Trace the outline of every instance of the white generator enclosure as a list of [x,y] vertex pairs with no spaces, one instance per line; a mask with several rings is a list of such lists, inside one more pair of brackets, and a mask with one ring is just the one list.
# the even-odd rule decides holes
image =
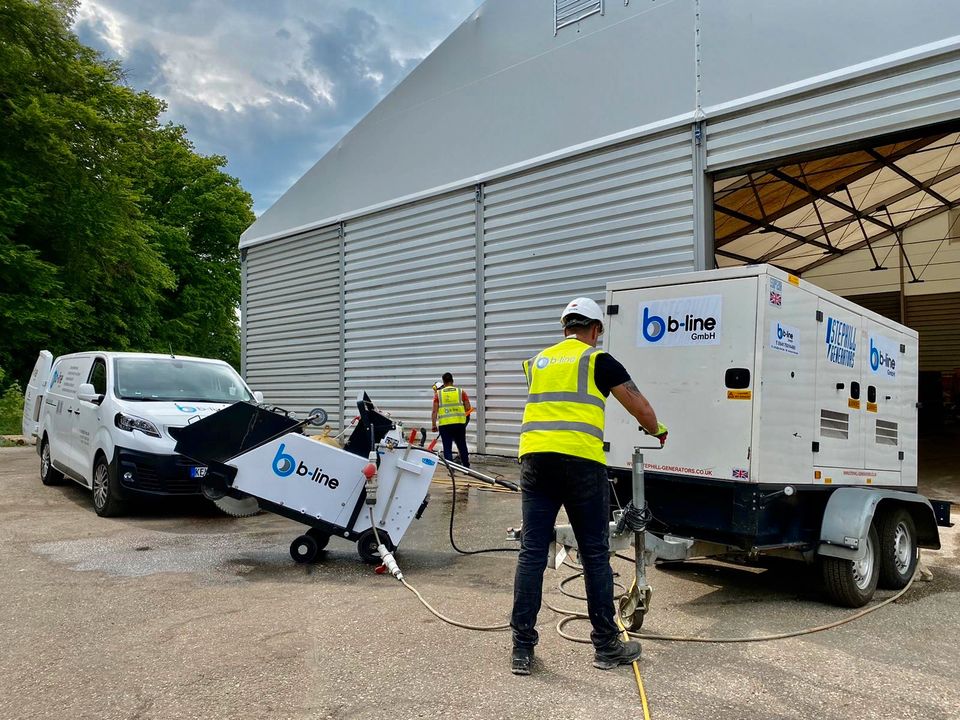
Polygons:
[[[842,485],[916,491],[917,480],[918,333],[771,266],[753,266],[608,284],[606,350],[623,363],[671,433],[664,449],[645,453],[646,495],[655,516],[672,532],[748,548],[815,544],[830,491]],[[637,423],[617,402],[608,403],[606,434],[609,467],[628,472],[634,446],[644,445]]]

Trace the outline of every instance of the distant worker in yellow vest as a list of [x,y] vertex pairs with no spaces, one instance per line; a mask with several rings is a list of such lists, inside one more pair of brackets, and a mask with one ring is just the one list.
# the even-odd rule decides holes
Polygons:
[[448,461],[452,461],[452,446],[456,443],[461,465],[469,468],[469,457],[466,440],[466,428],[471,405],[467,393],[460,388],[453,385],[453,375],[448,372],[442,375],[443,386],[434,394],[432,417],[432,431],[439,432],[442,443],[444,456]]
[[595,667],[607,670],[640,658],[640,643],[620,640],[615,620],[612,570],[609,563],[610,492],[603,441],[605,402],[611,392],[648,433],[664,442],[668,433],[621,363],[595,347],[603,330],[603,314],[595,301],[579,297],[568,304],[560,317],[565,339],[522,364],[529,390],[522,420],[519,449],[521,463],[522,519],[521,549],[516,570],[511,626],[513,631],[512,672],[521,676],[530,674],[538,634],[535,628],[541,602],[543,577],[558,511],[563,506],[577,539],[579,559],[583,566]]

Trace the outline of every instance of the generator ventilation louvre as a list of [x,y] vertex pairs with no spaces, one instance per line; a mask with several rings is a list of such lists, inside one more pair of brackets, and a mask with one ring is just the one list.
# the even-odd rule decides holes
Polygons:
[[849,439],[849,414],[829,410],[825,409],[821,409],[820,424],[820,436],[838,439]]
[[893,422],[886,421],[877,419],[876,424],[876,443],[882,445],[898,446],[898,424]]

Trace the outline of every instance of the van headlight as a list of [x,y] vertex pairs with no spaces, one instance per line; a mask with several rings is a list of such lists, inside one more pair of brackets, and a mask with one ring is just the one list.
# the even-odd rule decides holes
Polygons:
[[135,430],[138,430],[149,436],[158,438],[162,436],[154,423],[142,418],[122,413],[118,413],[115,417],[115,424],[119,429],[131,432]]

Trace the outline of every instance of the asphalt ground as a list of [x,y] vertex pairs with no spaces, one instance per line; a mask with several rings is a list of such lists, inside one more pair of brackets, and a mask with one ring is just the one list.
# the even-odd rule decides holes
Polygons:
[[[0,449],[0,718],[371,718],[624,718],[641,716],[631,669],[604,672],[592,669],[590,647],[562,640],[554,630],[556,616],[544,609],[534,676],[517,678],[508,672],[509,634],[473,632],[447,626],[429,615],[407,589],[359,562],[353,545],[335,539],[315,566],[294,565],[287,548],[302,526],[266,513],[243,521],[224,517],[203,501],[166,503],[121,519],[102,519],[93,514],[89,492],[73,484],[50,488],[40,485],[33,448]],[[922,554],[934,580],[916,584],[900,601],[838,629],[788,640],[746,644],[686,644],[645,641],[641,667],[654,718],[806,718],[960,718],[960,560],[957,528],[942,531],[944,550]],[[644,632],[710,636],[754,636],[823,624],[851,613],[821,602],[815,574],[794,563],[761,568],[702,562],[649,572],[656,595]],[[506,621],[512,596],[513,554],[460,557],[446,541],[452,493],[440,485],[427,512],[405,537],[397,557],[409,581],[445,613],[477,624]],[[505,527],[519,523],[519,502],[515,495],[473,490],[457,493],[457,538],[462,547],[502,545]],[[555,590],[566,570],[546,572],[545,599],[561,607],[583,607]],[[628,577],[631,564],[615,559],[614,568]],[[575,622],[568,630],[586,635],[588,626]]]

